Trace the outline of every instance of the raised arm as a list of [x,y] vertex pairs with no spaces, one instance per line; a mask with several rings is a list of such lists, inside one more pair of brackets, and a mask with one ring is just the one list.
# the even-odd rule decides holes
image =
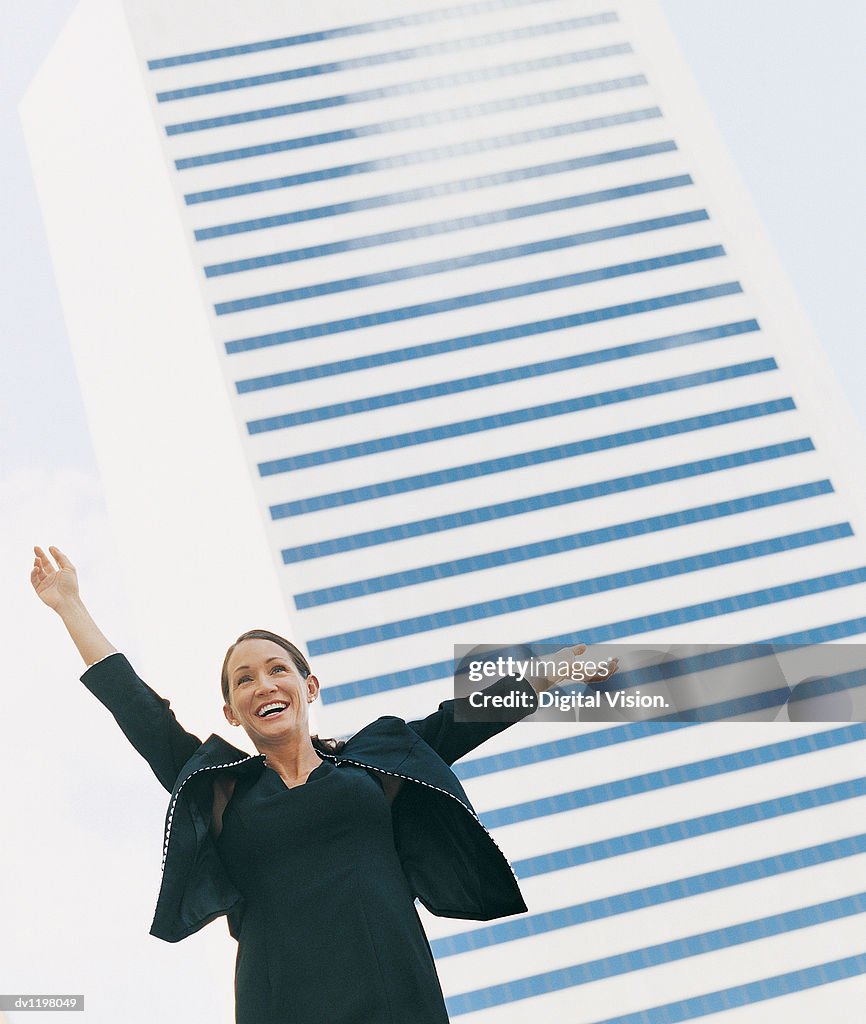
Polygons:
[[170,708],[169,702],[157,694],[139,678],[124,655],[118,652],[97,626],[80,597],[76,569],[67,556],[53,545],[49,550],[56,562],[56,567],[41,548],[36,547],[31,582],[38,597],[59,615],[87,667],[80,680],[109,710],[132,745],[147,761],[161,784],[170,792],[182,767],[201,744],[201,740],[181,727]]
[[[525,706],[494,711],[488,709],[483,712],[483,720],[477,720],[482,713],[471,707],[468,697],[453,698],[442,701],[436,711],[422,719],[408,722],[409,726],[450,765],[506,728],[532,713],[536,708],[536,691],[527,679],[520,683],[516,678],[506,677],[485,688],[483,692],[487,695],[493,695],[517,692],[525,695]],[[475,716],[476,720],[472,720],[466,716]]]

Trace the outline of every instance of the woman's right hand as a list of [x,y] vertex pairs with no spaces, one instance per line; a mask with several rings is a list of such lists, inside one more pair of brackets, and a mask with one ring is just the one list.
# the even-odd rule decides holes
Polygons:
[[79,589],[76,569],[66,555],[54,546],[49,546],[49,551],[57,563],[57,568],[40,547],[34,546],[35,555],[33,568],[31,572],[31,582],[38,597],[49,607],[56,611],[79,599]]

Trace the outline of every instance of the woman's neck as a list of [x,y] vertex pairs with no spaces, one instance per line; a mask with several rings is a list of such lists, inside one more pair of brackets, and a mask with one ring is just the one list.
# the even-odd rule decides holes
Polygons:
[[300,783],[306,780],[311,771],[321,763],[321,758],[313,745],[310,736],[306,733],[293,737],[289,737],[271,746],[259,747],[259,752],[266,755],[266,765],[276,771],[289,784]]

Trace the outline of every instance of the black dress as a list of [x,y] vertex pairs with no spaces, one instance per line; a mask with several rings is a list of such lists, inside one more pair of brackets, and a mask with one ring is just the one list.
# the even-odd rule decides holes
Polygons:
[[235,975],[236,1024],[449,1024],[433,957],[394,845],[390,806],[374,771],[323,760],[300,787],[288,788],[275,770],[263,766],[262,773],[240,778],[224,814],[217,849],[229,875],[244,898]]

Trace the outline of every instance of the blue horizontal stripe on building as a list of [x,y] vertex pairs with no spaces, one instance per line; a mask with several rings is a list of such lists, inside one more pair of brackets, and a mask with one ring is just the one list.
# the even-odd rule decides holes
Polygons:
[[660,725],[654,720],[642,720],[612,727],[577,733],[559,738],[506,751],[464,759],[458,764],[453,765],[452,769],[462,782],[496,773],[544,763],[559,759],[657,736],[695,723],[676,723]]
[[501,186],[513,182],[531,180],[588,168],[668,153],[676,151],[676,145],[671,139],[663,141],[525,167],[505,170],[423,186],[247,220],[202,228],[194,230],[194,237],[198,241],[244,233],[386,207]]
[[792,693],[791,703],[810,700],[833,693],[838,693],[843,690],[858,688],[866,684],[866,669],[857,669],[835,675],[809,679],[803,681],[797,685],[796,692]]
[[453,145],[428,148],[365,161],[335,166],[186,194],[183,199],[190,205],[297,186],[305,184],[414,165],[495,150],[617,126],[660,118],[662,113],[657,106],[599,117],[521,131],[514,133],[467,141]]
[[[508,29],[455,39],[444,40],[388,51],[227,80],[160,91],[156,93],[157,102],[162,103],[262,86],[359,69],[381,66],[494,46],[509,42],[543,37],[595,26],[611,19],[603,15],[591,15]],[[621,44],[621,52],[631,52],[631,47],[627,44]]]
[[[702,222],[710,220],[706,210],[698,209],[624,224],[616,225],[474,253],[304,286],[214,304],[215,313],[220,316],[339,293],[357,290],[508,261],[545,253],[556,252],[580,246]],[[582,279],[573,284],[585,283]]]
[[[530,337],[669,308],[722,298],[742,293],[742,286],[735,281],[687,291],[495,329],[367,355],[250,378],[236,382],[237,393],[243,394],[386,365]],[[759,330],[758,321],[751,319],[702,330],[719,332],[718,337]],[[624,345],[587,353],[587,358],[601,362],[630,355],[631,346]],[[685,337],[687,331],[682,335],[670,335],[669,338]],[[636,342],[631,345],[654,344],[650,342]]]
[[482,620],[618,589],[634,586],[811,546],[853,536],[853,531],[849,523],[837,523],[814,529],[802,531],[707,552],[559,585],[388,622],[309,640],[308,647],[310,655],[315,656],[346,650],[461,624]]
[[674,1024],[752,1004],[851,978],[866,973],[866,953],[827,962],[693,997],[594,1022],[594,1024]]
[[806,645],[828,643],[866,633],[866,616],[862,616],[835,623],[830,623],[823,626],[813,626],[803,630],[793,632],[775,637],[764,642],[781,645]]
[[530,204],[458,217],[382,232],[217,264],[205,265],[204,269],[207,277],[216,277],[328,256],[473,229],[478,227],[509,222],[581,207],[693,185],[691,175],[684,174],[665,178],[642,182],[583,194],[561,197]]
[[431,940],[431,949],[437,960],[453,956],[645,909],[841,860],[866,853],[866,832],[856,835],[765,857],[592,900],[518,918]]
[[[463,780],[540,761],[655,735],[663,729],[685,727],[695,722],[675,722],[653,719],[605,729],[578,737],[574,736],[498,754],[472,758],[454,767],[455,773]],[[688,670],[693,662],[714,666],[732,664],[755,657],[764,657],[768,647],[781,648],[787,652],[800,647],[825,644],[866,633],[866,615],[778,636],[754,643],[735,645],[701,655],[697,658],[687,657],[672,663]],[[413,684],[405,681],[405,671],[343,685],[365,688],[350,696],[364,696]],[[450,660],[419,667],[426,675],[422,683],[454,674],[454,661]],[[652,667],[640,670],[628,670],[633,677],[642,678],[642,673],[653,671]],[[381,687],[369,687],[376,679],[386,680]],[[548,644],[550,639],[530,641],[530,645]],[[332,693],[336,687],[329,687],[325,692]]]
[[839,747],[866,740],[866,727],[862,722],[743,750],[668,767],[541,798],[535,799],[485,812],[481,817],[487,829],[495,829],[649,793],[681,785]]
[[720,928],[537,974],[451,996],[446,1001],[449,1014],[456,1016],[578,986],[723,949],[737,946],[866,912],[866,892],[859,893]]
[[[737,645],[670,660],[659,664],[617,672],[616,676],[604,682],[595,684],[595,688],[611,692],[683,677],[692,674],[767,658],[776,659],[778,655],[802,648],[802,644],[781,644],[775,641],[771,643],[760,643]],[[859,685],[860,670],[850,673],[843,673],[827,678],[826,692],[837,692],[841,689]],[[805,690],[800,686],[797,691],[807,696],[792,698],[798,700],[818,696],[823,692],[821,684],[815,679]],[[659,720],[665,720],[670,716],[661,716]],[[836,681],[830,686],[830,680]]]
[[508,383],[527,380],[606,362],[675,349],[736,336],[758,330],[757,321],[752,320],[705,329],[701,329],[558,358],[425,385],[265,418],[247,422],[248,433],[253,434],[382,409],[454,394],[460,394]]
[[514,285],[383,310],[377,312],[234,340],[225,343],[225,351],[230,355],[315,338],[350,332],[389,323],[401,322],[565,289],[719,258],[727,254],[720,244],[570,274],[536,280]]
[[[795,692],[786,686],[721,702],[653,717],[655,721],[666,722],[683,720],[698,723],[706,723],[724,720],[794,705],[799,702],[833,694],[839,694],[866,686],[866,670],[857,670],[799,684]],[[838,716],[843,720],[852,717],[850,713]]]
[[584,83],[457,107],[430,111],[394,119],[253,145],[175,159],[174,164],[178,171],[240,160],[412,130],[438,124],[455,122],[538,106],[646,85],[647,81],[644,75],[633,75],[590,83]]
[[[553,740],[465,760],[452,768],[463,781],[551,761],[646,738],[656,737],[673,727],[700,724],[694,721],[682,721],[667,715],[597,730],[590,733],[578,733]],[[756,647],[764,651],[772,644],[740,645],[717,652],[726,655],[725,663],[733,665],[750,661],[750,651]],[[832,679],[846,681],[849,676],[863,679],[863,669],[848,673],[842,673]],[[866,632],[866,617],[855,623],[859,631]],[[790,645],[789,650],[808,645]],[[844,625],[849,628],[852,623],[849,619]]]
[[[770,446],[638,473],[532,496],[319,541],[282,550],[285,564],[465,526],[548,507],[580,501],[691,476],[812,450],[813,444],[807,437],[783,443],[788,447]],[[316,511],[481,477],[611,449],[791,411],[795,408],[792,398],[783,398],[602,436],[418,475],[284,503],[270,508],[273,520]]]
[[518,563],[695,524],[807,499],[834,492],[830,480],[820,480],[700,506],[682,509],[669,513],[630,521],[474,555],[300,593],[294,596],[295,607],[301,610],[337,602]]
[[[259,121],[402,96],[422,94],[467,84],[474,86],[478,83],[527,74],[536,71],[562,67],[587,61],[587,51],[572,51],[556,54],[416,79],[371,88],[245,111],[169,124],[165,129],[169,136],[209,130],[222,127]],[[596,49],[593,53],[603,57]]]
[[[425,11],[350,25],[241,44],[148,60],[147,65],[149,70],[154,70],[297,46],[383,31],[432,23],[444,20],[546,3],[551,0],[483,0],[479,2]],[[618,20],[613,11],[599,15],[603,23]]]
[[[720,616],[858,585],[866,582],[866,565],[829,574],[631,618],[581,630],[580,636],[550,637],[531,640],[532,643],[557,643],[561,646],[568,642],[602,643],[687,622],[701,621]],[[450,677],[454,669],[453,658],[411,668],[350,681],[321,690],[323,702],[328,703],[355,699],[390,690],[417,685]],[[866,617],[860,617],[775,638],[778,643],[826,643],[866,632]]]
[[615,389],[514,410],[504,410],[499,413],[368,440],[269,461],[258,465],[261,476],[267,476],[322,465],[489,431],[640,399],[689,389],[774,371],[778,368],[775,359],[770,357]]
[[[673,822],[530,857],[513,863],[514,872],[522,880],[603,860],[631,854],[736,828],[747,826],[861,797],[866,796],[866,777],[859,777],[819,787]],[[861,723],[861,739],[866,739],[866,728]]]
[[[860,566],[837,572],[753,591],[731,597],[725,597],[663,612],[634,617],[604,626],[582,631],[588,642],[599,643],[619,637],[705,619],[822,593],[866,582],[866,567]],[[547,637],[539,642],[552,643],[565,642],[564,638],[567,634],[556,637]]]

